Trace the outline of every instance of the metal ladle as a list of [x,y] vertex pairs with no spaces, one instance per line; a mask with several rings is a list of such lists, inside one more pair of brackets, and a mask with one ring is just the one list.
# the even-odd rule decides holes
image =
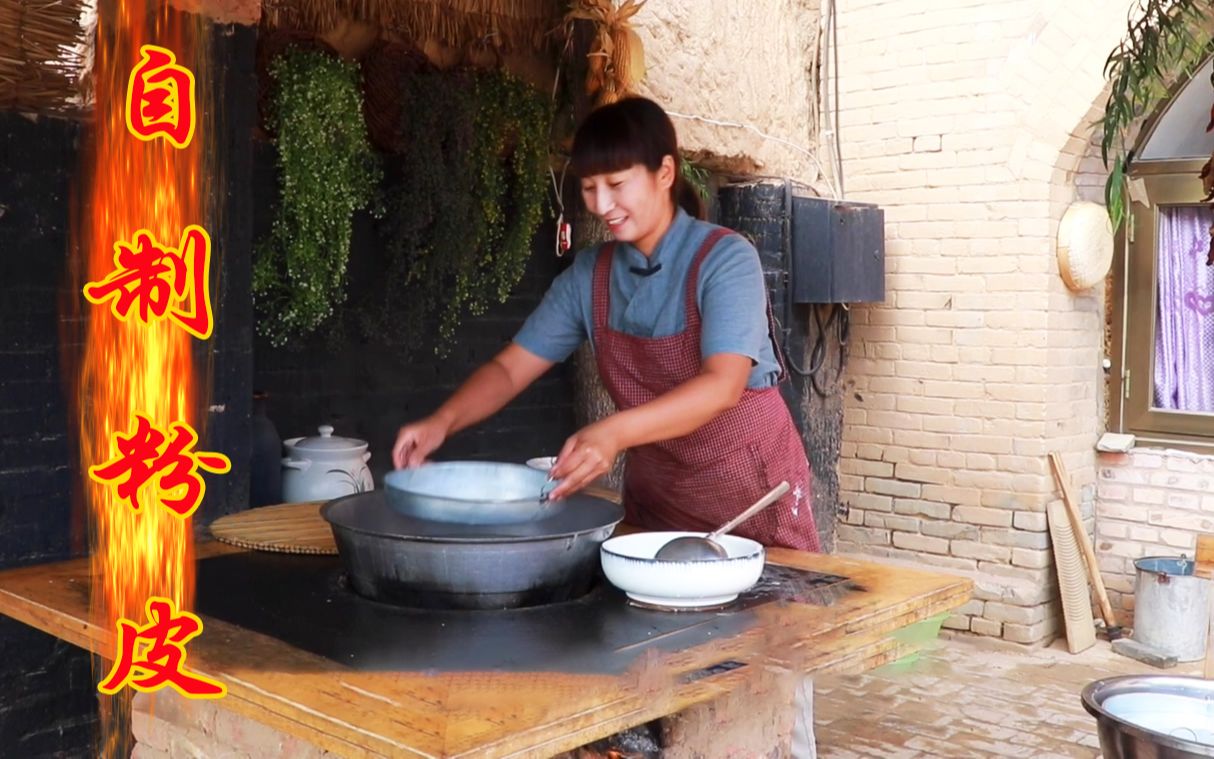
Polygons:
[[663,545],[655,555],[656,560],[671,561],[686,561],[719,559],[728,558],[728,552],[715,540],[776,501],[789,491],[790,487],[788,481],[783,481],[777,486],[752,505],[735,517],[714,531],[702,537],[694,536],[685,536],[676,538]]

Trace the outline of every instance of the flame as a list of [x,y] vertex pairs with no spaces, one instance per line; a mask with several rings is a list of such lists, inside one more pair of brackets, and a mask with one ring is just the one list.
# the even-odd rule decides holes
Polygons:
[[[206,225],[208,207],[201,186],[211,121],[203,106],[207,83],[208,31],[203,20],[139,0],[102,0],[98,7],[93,77],[95,108],[74,209],[73,240],[76,280],[99,281],[113,270],[114,242],[130,239],[138,229],[147,229],[161,241],[175,241],[189,224]],[[137,512],[115,496],[112,487],[99,485],[87,476],[88,468],[111,459],[113,434],[132,430],[136,413],[146,415],[156,427],[167,430],[172,422],[186,422],[198,430],[202,422],[200,394],[191,354],[193,337],[168,318],[147,325],[136,318],[117,320],[106,307],[84,305],[85,326],[75,399],[79,415],[81,481],[88,507],[92,581],[90,601],[92,618],[102,629],[113,632],[120,617],[144,623],[143,605],[151,595],[167,597],[181,610],[193,609],[194,596],[192,520],[182,519],[160,505],[161,495],[153,481],[139,493],[143,507]],[[124,116],[124,98],[129,78],[145,43],[173,49],[180,64],[191,69],[199,85],[196,107],[200,126],[188,147],[177,149],[162,139],[143,141],[129,133]],[[127,755],[130,689],[102,699],[102,756]]]

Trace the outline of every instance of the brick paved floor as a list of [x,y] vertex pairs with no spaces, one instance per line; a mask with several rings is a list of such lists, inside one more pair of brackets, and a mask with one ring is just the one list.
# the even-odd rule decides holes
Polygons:
[[1104,677],[1133,673],[1200,674],[1201,663],[1184,664],[1162,671],[1113,653],[1108,642],[1098,641],[1095,647],[1076,655],[1067,654],[1064,641],[1056,641],[1051,647],[1030,649],[987,638],[959,634],[941,638],[917,663],[905,668],[891,667],[861,675],[845,675],[819,679],[815,684],[815,721],[820,759],[947,757],[1078,757],[1092,759],[1100,755],[1094,719],[1082,708],[1078,694],[1087,683]]

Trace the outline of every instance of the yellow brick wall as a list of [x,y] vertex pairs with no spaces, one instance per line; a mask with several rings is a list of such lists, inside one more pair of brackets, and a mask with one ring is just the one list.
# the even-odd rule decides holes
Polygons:
[[887,294],[885,304],[854,308],[841,467],[842,498],[851,508],[840,528],[838,550],[946,567],[971,574],[977,582],[977,597],[949,626],[1030,643],[1049,637],[1057,630],[1057,591],[1043,510],[1057,496],[1046,453],[1061,450],[1091,512],[1096,469],[1094,445],[1102,429],[1102,288],[1078,295],[1067,291],[1057,273],[1055,238],[1064,211],[1076,199],[1088,199],[1099,180],[1090,163],[1091,126],[1104,103],[1102,65],[1124,33],[1130,1],[1080,0],[1059,4],[1009,0],[997,3],[948,0],[840,0],[839,11],[840,127],[847,198],[880,204],[886,210]]
[[1173,450],[1136,449],[1128,454],[1102,454],[1100,462],[1099,500],[1097,505],[1095,546],[1102,574],[1113,608],[1128,615],[1119,620],[1123,624],[1131,624],[1136,576],[1135,560],[1149,556],[1194,557],[1197,534],[1214,532],[1214,457]]

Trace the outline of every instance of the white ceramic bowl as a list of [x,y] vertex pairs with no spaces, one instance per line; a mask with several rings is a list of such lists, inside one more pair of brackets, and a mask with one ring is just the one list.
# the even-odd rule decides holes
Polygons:
[[717,541],[727,550],[728,558],[690,561],[659,561],[653,557],[661,547],[674,538],[688,536],[703,536],[704,532],[647,532],[614,537],[604,542],[600,549],[602,567],[609,581],[635,601],[660,606],[693,608],[728,603],[757,583],[765,564],[765,549],[757,541],[726,534]]

